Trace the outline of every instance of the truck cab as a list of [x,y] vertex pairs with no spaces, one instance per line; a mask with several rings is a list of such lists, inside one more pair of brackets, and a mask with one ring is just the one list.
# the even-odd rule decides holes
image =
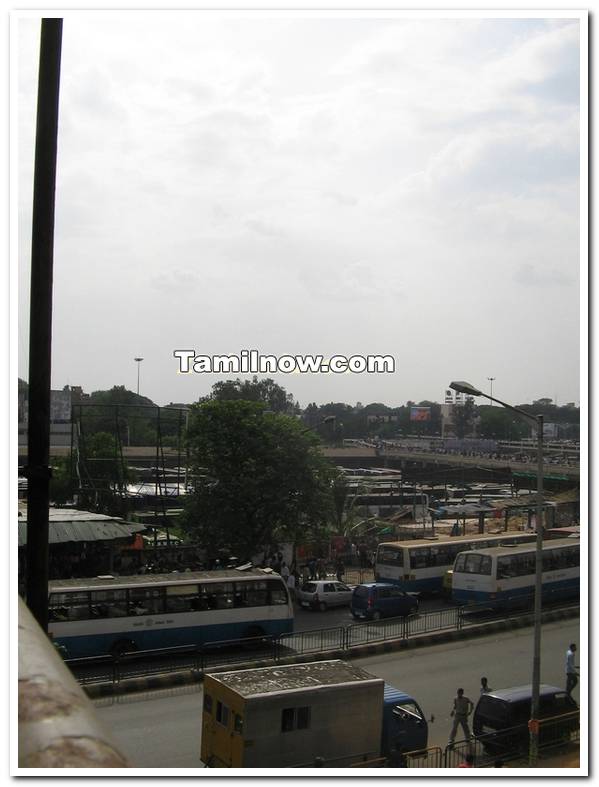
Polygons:
[[394,752],[406,752],[419,750],[427,748],[428,738],[428,725],[422,710],[414,698],[402,691],[385,683],[383,703],[383,722],[381,752],[384,756],[389,756]]

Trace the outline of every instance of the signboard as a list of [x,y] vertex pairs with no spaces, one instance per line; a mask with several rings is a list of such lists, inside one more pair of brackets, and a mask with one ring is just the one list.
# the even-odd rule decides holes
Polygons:
[[431,407],[412,406],[410,409],[410,421],[430,421],[431,417]]

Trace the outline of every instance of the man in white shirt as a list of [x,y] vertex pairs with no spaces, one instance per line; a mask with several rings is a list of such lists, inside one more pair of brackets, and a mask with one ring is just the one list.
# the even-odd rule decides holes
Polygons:
[[287,579],[287,585],[292,601],[295,599],[295,586],[296,582],[294,574],[290,573]]
[[569,696],[578,683],[578,673],[575,664],[575,655],[577,648],[575,643],[571,643],[566,655],[566,691]]

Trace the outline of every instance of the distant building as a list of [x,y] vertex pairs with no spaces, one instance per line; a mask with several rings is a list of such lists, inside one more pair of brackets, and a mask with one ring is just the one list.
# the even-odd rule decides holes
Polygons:
[[375,423],[393,423],[398,421],[398,415],[380,414],[381,415],[373,414],[368,414],[366,417],[368,425]]
[[[58,446],[70,445],[71,437],[71,409],[73,404],[89,399],[89,394],[85,394],[80,386],[66,386],[61,390],[52,390],[50,404],[50,439],[51,445]],[[18,445],[27,445],[28,409],[28,390],[23,386],[18,393]]]

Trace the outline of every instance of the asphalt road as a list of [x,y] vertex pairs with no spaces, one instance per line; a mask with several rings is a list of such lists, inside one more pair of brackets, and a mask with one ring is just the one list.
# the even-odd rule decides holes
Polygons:
[[[487,675],[491,688],[499,688],[530,683],[533,628],[529,627],[483,637],[369,657],[355,661],[362,667],[416,697],[428,719],[434,716],[435,721],[429,724],[429,745],[446,745],[450,727],[449,713],[456,690],[460,685],[475,703],[478,697],[480,676]],[[98,715],[133,766],[139,768],[200,768],[199,743],[202,701],[201,688],[191,686],[96,702]],[[564,684],[565,653],[569,642],[579,640],[579,620],[566,620],[547,624],[543,627],[542,682],[560,686]],[[573,696],[579,700],[578,686]]]

